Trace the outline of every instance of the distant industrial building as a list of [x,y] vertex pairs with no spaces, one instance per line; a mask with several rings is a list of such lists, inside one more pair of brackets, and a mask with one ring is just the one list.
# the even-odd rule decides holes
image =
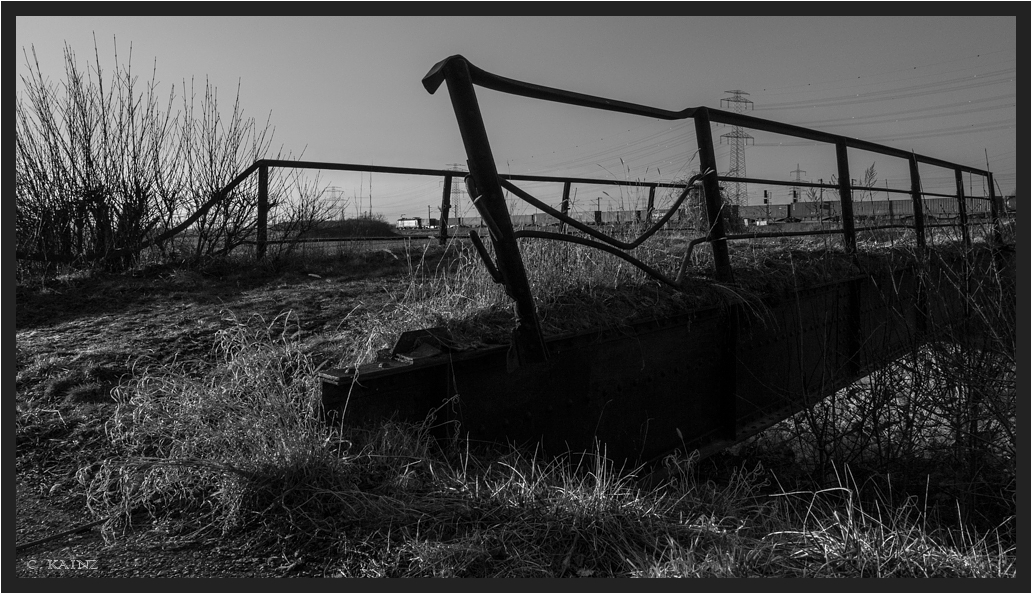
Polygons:
[[423,219],[419,217],[404,217],[397,219],[396,226],[399,229],[419,229],[423,228]]

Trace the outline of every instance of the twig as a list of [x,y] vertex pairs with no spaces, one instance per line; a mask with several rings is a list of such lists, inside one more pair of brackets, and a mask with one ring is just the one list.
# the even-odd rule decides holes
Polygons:
[[22,551],[59,538],[64,536],[86,531],[109,520],[110,516],[104,518],[83,524],[67,530],[24,544],[16,544],[16,551]]

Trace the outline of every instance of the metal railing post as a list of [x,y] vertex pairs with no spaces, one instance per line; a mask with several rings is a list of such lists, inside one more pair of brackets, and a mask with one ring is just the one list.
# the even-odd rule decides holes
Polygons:
[[441,210],[439,225],[439,244],[443,245],[447,242],[448,236],[448,219],[450,207],[450,200],[452,176],[447,174],[444,179]]
[[[714,259],[714,269],[716,281],[729,282],[733,280],[722,210],[724,205],[719,186],[709,113],[708,109],[704,107],[696,111],[694,118],[697,142],[699,147],[700,172],[712,171],[712,175],[703,175],[702,181],[710,230],[708,235]],[[723,397],[715,404],[720,408],[723,421],[720,428],[720,436],[725,439],[734,439],[736,430],[737,390],[736,356],[737,352],[739,306],[730,307],[727,330],[727,346],[720,355]]]
[[266,254],[267,242],[268,213],[269,209],[268,189],[269,183],[269,167],[265,165],[261,165],[258,170],[258,195],[257,218],[256,241],[256,259],[263,260]]
[[840,206],[842,211],[843,235],[846,252],[851,255],[855,254],[857,250],[855,224],[851,191],[851,182],[848,163],[848,148],[845,141],[841,139],[835,143],[838,174],[838,182],[840,198]]
[[525,363],[544,362],[547,358],[547,349],[537,316],[533,296],[498,176],[497,169],[466,59],[453,58],[436,66],[424,79],[424,85],[439,73],[445,80],[466,153],[469,172],[467,187],[471,189],[473,204],[489,226],[497,262],[497,268],[508,295],[515,301],[518,324],[513,331],[513,342],[509,362],[510,371]]
[[708,235],[714,258],[715,278],[720,281],[730,281],[732,276],[722,210],[723,204],[716,173],[717,169],[708,108],[702,107],[697,110],[694,116],[696,135],[700,157],[700,171],[712,170],[715,174],[702,177],[707,210],[708,222],[710,227]]
[[909,166],[911,182],[911,192],[913,203],[913,209],[915,232],[917,247],[922,253],[926,246],[926,241],[924,225],[923,203],[922,199],[921,182],[919,171],[918,162],[915,154],[911,153],[909,160]]
[[[567,181],[564,184],[561,205],[561,213],[568,216],[570,208],[570,198],[571,182]],[[560,233],[566,233],[568,229],[568,225],[563,221],[560,228]]]
[[998,245],[1002,243],[1002,236],[1000,228],[1000,205],[998,205],[993,185],[994,182],[992,172],[987,172],[987,178],[989,193],[991,219],[992,237],[993,244]]
[[647,205],[646,216],[646,221],[651,224],[654,209],[656,186],[651,184],[649,188],[649,193]]
[[958,208],[958,213],[962,232],[963,246],[968,249],[971,245],[971,239],[967,223],[968,223],[966,208],[966,200],[963,187],[963,172],[959,169],[955,169],[955,176],[957,192]]

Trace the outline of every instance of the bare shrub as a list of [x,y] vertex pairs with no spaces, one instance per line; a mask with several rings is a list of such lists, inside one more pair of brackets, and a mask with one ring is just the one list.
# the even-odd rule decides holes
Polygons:
[[[240,172],[260,158],[283,158],[282,151],[272,156],[273,129],[268,119],[263,125],[243,114],[239,85],[229,114],[220,107],[217,89],[207,80],[199,100],[191,82],[178,110],[175,85],[165,95],[160,91],[154,67],[145,83],[133,69],[131,55],[122,63],[115,47],[113,71],[106,75],[95,43],[93,63],[83,68],[70,47],[64,49],[64,82],[52,83],[43,73],[33,50],[24,54],[29,73],[21,77],[23,90],[16,103],[16,230],[18,258],[53,263],[103,264],[120,269],[131,265],[144,248],[154,245],[162,255],[201,259],[228,252],[255,239],[258,203],[257,178],[253,175],[224,196],[219,193]],[[289,231],[296,234],[325,212],[318,183],[304,182],[296,171],[277,169],[270,177],[269,199],[270,219],[292,220]]]

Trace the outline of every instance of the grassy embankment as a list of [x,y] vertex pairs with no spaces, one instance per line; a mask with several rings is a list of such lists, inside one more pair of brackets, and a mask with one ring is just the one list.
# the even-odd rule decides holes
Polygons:
[[[327,575],[366,576],[577,577],[639,576],[1014,577],[1013,518],[997,514],[999,529],[976,529],[936,510],[962,506],[961,479],[972,492],[985,481],[1000,507],[1015,514],[1013,432],[1014,350],[1005,322],[1014,318],[1006,276],[985,275],[985,288],[1001,298],[972,303],[1002,331],[974,350],[950,342],[920,350],[893,370],[737,449],[738,456],[705,463],[682,451],[665,459],[672,479],[657,488],[641,488],[634,469],[616,469],[604,459],[604,450],[545,460],[532,452],[472,445],[457,436],[443,442],[429,438],[427,427],[386,424],[370,436],[327,430],[317,419],[319,366],[366,363],[405,330],[443,325],[468,344],[505,339],[512,319],[509,301],[484,273],[473,251],[455,244],[445,252],[343,254],[320,261],[284,261],[272,269],[210,268],[205,274],[237,283],[237,289],[196,298],[201,280],[173,295],[155,295],[155,313],[165,300],[182,303],[186,329],[164,347],[179,346],[180,355],[136,353],[117,365],[39,348],[38,330],[19,331],[19,460],[24,464],[54,461],[21,445],[48,443],[54,458],[77,473],[63,488],[81,489],[97,517],[112,516],[105,533],[117,540],[131,512],[143,509],[156,537],[187,544],[229,536],[298,559],[318,560]],[[764,296],[850,272],[854,265],[838,251],[814,250],[812,242],[792,241],[770,248],[736,249],[736,284],[718,284],[707,278],[707,251],[701,251],[685,293],[670,292],[607,255],[571,246],[528,241],[525,253],[545,332],[553,334],[731,299],[762,311]],[[976,376],[986,386],[979,404],[992,418],[972,437],[944,415],[963,412],[932,392],[966,394]],[[333,299],[343,300],[351,284],[371,281],[343,277],[342,262],[366,264],[376,286],[349,311],[329,312]],[[686,241],[667,238],[635,255],[667,272],[675,269]],[[883,440],[837,452],[833,439],[868,422],[876,412]],[[910,258],[908,249],[867,247],[862,262],[890,266]],[[980,466],[961,476],[945,465],[973,459],[970,437],[989,439],[994,445],[978,450]],[[62,322],[64,331],[112,314],[85,311]],[[167,269],[158,275],[167,289],[196,272]],[[314,286],[325,306],[313,310],[303,295]],[[914,472],[899,491],[898,467]],[[54,453],[77,443],[78,455]],[[68,292],[87,281],[65,280]]]

